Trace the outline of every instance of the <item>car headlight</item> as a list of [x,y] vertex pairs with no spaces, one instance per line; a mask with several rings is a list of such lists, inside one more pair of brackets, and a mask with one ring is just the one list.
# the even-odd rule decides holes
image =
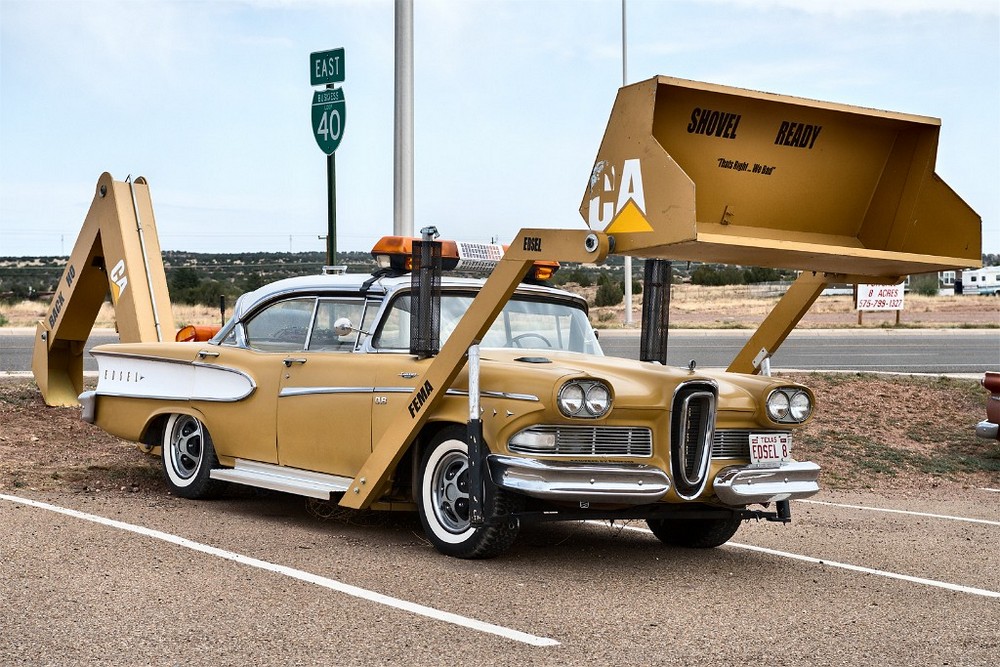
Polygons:
[[782,387],[771,392],[766,401],[766,407],[769,418],[774,422],[783,423],[802,423],[812,414],[812,401],[808,393],[794,387]]
[[604,416],[611,408],[612,401],[611,392],[608,386],[601,382],[590,380],[573,380],[564,384],[558,392],[557,401],[560,412],[567,417],[588,418],[596,418]]

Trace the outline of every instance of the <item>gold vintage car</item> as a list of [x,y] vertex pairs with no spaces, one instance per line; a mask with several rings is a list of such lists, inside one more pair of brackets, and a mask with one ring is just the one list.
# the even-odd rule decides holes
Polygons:
[[[457,376],[395,468],[374,509],[418,511],[428,539],[444,554],[460,557],[494,557],[512,544],[521,522],[537,520],[643,519],[664,544],[712,548],[727,542],[746,518],[789,521],[788,501],[817,493],[819,466],[792,458],[793,432],[810,418],[815,400],[808,388],[776,378],[665,367],[660,364],[605,357],[587,316],[587,301],[571,293],[535,284],[521,284],[480,342],[476,395],[485,448],[484,495],[480,500],[469,486],[470,389],[468,367]],[[390,422],[420,410],[422,377],[431,360],[409,353],[415,307],[411,279],[390,269],[373,275],[324,275],[281,280],[240,297],[230,321],[209,341],[102,345],[91,350],[99,365],[98,386],[80,397],[85,419],[160,456],[171,492],[190,499],[216,496],[230,482],[331,500],[347,491]],[[479,280],[444,276],[439,287],[440,340],[445,341],[483,283]]]

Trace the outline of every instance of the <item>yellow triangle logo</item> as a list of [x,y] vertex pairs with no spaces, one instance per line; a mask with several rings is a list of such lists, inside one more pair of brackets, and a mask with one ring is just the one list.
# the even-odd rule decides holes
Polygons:
[[604,231],[610,234],[626,233],[649,232],[654,231],[642,212],[631,197]]

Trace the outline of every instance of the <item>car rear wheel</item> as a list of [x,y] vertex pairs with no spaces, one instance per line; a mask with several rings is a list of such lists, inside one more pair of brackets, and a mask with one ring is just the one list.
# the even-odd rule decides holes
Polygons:
[[735,516],[722,519],[648,519],[647,524],[654,535],[664,543],[671,546],[694,548],[714,548],[726,543],[737,531],[742,521],[740,517]]
[[[465,428],[454,426],[444,430],[435,437],[425,451],[422,460],[418,501],[420,519],[428,538],[438,551],[446,555],[462,558],[490,558],[502,553],[513,543],[518,531],[517,523],[501,518],[496,525],[472,527],[469,516],[468,451]],[[497,488],[493,501],[495,514],[502,517],[520,508],[520,498]]]
[[164,428],[162,446],[162,460],[164,476],[168,486],[173,493],[181,497],[193,499],[214,497],[221,491],[223,483],[210,478],[210,469],[218,464],[211,438],[201,421],[191,415],[173,414],[168,419]]

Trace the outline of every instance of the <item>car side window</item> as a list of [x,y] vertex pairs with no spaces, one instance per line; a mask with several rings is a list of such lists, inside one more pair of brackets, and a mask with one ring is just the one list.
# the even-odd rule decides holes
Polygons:
[[[350,352],[354,350],[358,337],[358,329],[362,323],[364,303],[361,299],[320,299],[308,344],[308,350],[316,351]],[[352,330],[343,335],[338,335],[335,326],[338,320],[349,320]]]
[[277,302],[269,306],[254,316],[245,326],[248,347],[263,351],[276,352],[304,351],[316,300],[312,298],[300,298]]

